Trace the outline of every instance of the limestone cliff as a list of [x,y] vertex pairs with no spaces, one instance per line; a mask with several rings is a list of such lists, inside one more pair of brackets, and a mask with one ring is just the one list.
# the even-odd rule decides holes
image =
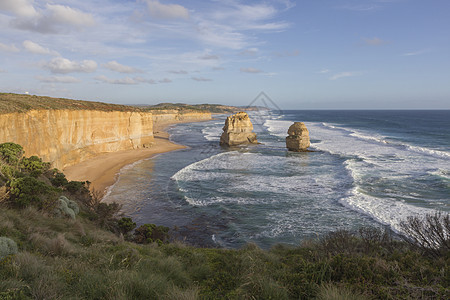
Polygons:
[[252,143],[257,143],[256,134],[252,132],[253,130],[253,126],[247,113],[243,112],[240,112],[228,117],[223,128],[223,132],[220,139],[220,144],[223,145],[233,146],[241,144]]
[[303,122],[296,122],[288,128],[288,137],[286,137],[286,146],[288,150],[298,152],[302,151],[306,151],[310,144],[309,132],[306,126]]
[[152,113],[142,112],[122,111],[70,110],[32,110],[25,112],[0,114],[0,143],[7,142],[13,142],[23,146],[26,156],[36,155],[52,163],[52,166],[61,169],[70,166],[102,153],[149,147],[153,141],[153,120]]
[[152,110],[153,117],[153,122],[157,125],[161,125],[178,122],[200,121],[205,120],[210,120],[212,117],[210,112],[192,111],[183,111],[172,109],[174,110]]

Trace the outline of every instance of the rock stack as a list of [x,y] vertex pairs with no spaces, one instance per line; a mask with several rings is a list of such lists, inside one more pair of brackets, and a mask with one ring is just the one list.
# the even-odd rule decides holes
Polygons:
[[235,114],[228,117],[223,128],[223,132],[220,139],[220,144],[223,145],[233,146],[241,144],[257,144],[256,133],[252,132],[253,126],[247,113],[243,112],[240,112]]
[[288,137],[286,137],[286,147],[291,151],[299,152],[303,151],[307,151],[307,149],[310,145],[309,132],[304,123],[302,122],[296,122],[288,128]]

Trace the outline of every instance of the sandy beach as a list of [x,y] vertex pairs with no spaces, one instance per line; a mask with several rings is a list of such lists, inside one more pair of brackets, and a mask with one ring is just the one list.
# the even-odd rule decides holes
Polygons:
[[103,154],[64,169],[62,169],[68,180],[81,181],[91,181],[91,191],[99,193],[100,198],[104,196],[108,188],[116,182],[120,170],[125,166],[144,159],[150,158],[157,154],[186,148],[185,146],[174,143],[169,140],[169,134],[165,131],[168,126],[174,124],[182,122],[175,122],[171,123],[159,124],[154,128],[154,144],[151,148],[134,150],[128,150]]

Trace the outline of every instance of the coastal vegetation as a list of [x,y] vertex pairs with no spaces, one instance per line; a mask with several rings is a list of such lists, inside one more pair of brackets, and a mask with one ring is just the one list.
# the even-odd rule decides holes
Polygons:
[[405,240],[394,238],[389,230],[383,231],[373,228],[362,228],[356,232],[338,230],[318,239],[306,241],[299,246],[277,245],[269,250],[263,250],[251,243],[240,249],[221,249],[196,247],[171,239],[169,228],[152,224],[142,224],[138,228],[132,219],[118,216],[119,204],[103,204],[95,194],[89,192],[89,182],[68,181],[62,173],[36,157],[26,157],[21,146],[13,143],[0,144],[0,299],[450,299],[450,285],[449,216],[445,214],[430,215],[425,219],[412,217],[404,221],[403,228],[410,230],[412,238]]
[[161,112],[165,110],[177,110],[179,113],[194,112],[192,111],[218,113],[230,113],[242,110],[242,108],[216,104],[202,104],[192,105],[180,103],[163,103],[155,105],[120,105],[100,102],[76,100],[61,98],[55,98],[42,96],[8,93],[0,93],[0,113],[4,113],[25,112],[31,110],[86,110],[109,111],[133,111],[137,112],[156,111]]

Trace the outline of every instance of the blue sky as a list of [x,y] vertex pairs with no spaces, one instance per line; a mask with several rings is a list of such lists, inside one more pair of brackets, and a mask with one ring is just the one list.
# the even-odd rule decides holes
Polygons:
[[92,0],[86,1],[64,0],[0,0],[0,91],[129,104],[154,104],[162,102],[215,103],[234,105],[247,105],[263,90],[281,109],[450,109],[450,0],[316,0],[302,1],[282,0],[264,1],[212,0],[208,1],[150,0]]

